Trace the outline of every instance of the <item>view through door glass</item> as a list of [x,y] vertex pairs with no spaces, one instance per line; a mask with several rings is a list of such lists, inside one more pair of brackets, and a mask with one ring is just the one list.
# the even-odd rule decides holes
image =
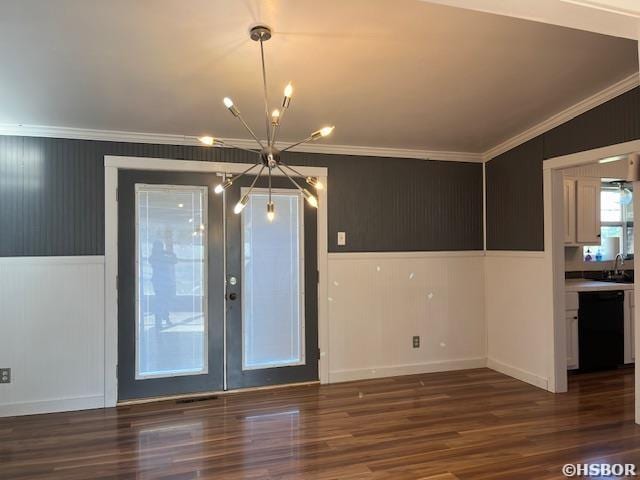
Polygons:
[[273,191],[272,199],[277,214],[273,221],[269,221],[265,215],[268,198],[267,192],[259,191],[251,194],[247,205],[242,214],[242,269],[243,370],[299,365],[305,364],[304,328],[304,284],[301,280],[304,276],[302,197],[298,191]]
[[223,373],[223,318],[224,312],[222,199],[211,192],[209,187],[220,178],[211,174],[192,174],[161,172],[121,172],[119,178],[119,357],[118,374],[119,398],[124,399],[221,390]]
[[177,375],[206,373],[208,357],[206,349],[207,331],[207,303],[206,280],[207,234],[206,229],[208,222],[206,211],[207,187],[173,186],[145,184],[136,184],[136,292],[137,296],[136,327],[136,378],[169,377]]
[[227,192],[227,380],[229,389],[318,380],[317,305],[317,241],[316,232],[317,210],[307,204],[287,179],[273,178],[275,213],[274,222],[269,222],[266,215],[267,196],[266,179],[260,179],[246,206],[240,215],[233,214],[233,208],[255,177],[247,177],[235,182]]

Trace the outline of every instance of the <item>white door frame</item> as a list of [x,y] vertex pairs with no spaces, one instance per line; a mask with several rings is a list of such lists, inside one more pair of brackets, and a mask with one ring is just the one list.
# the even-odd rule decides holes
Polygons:
[[[117,403],[117,367],[118,357],[117,334],[118,321],[117,286],[118,264],[118,215],[117,194],[119,170],[155,170],[164,171],[239,174],[251,164],[237,163],[176,160],[166,159],[107,155],[104,160],[105,172],[105,333],[104,337],[105,345],[104,371],[105,407],[114,407]],[[323,167],[293,166],[300,174],[318,177],[325,184],[325,189],[318,191],[317,240],[318,269],[319,273],[318,296],[318,339],[320,351],[319,366],[319,378],[321,383],[329,383],[329,343],[328,300],[328,216],[327,197],[328,169]],[[273,175],[283,175],[274,170]]]
[[[551,330],[552,336],[549,340],[550,349],[548,359],[550,367],[549,372],[552,391],[558,392],[567,392],[566,329],[565,308],[564,247],[563,212],[564,207],[562,169],[594,163],[601,159],[640,151],[640,140],[637,140],[553,158],[543,162],[544,200],[544,220],[547,278],[551,278],[553,305],[553,322]],[[640,191],[640,182],[633,182],[634,190],[633,203],[635,212],[640,212],[640,195],[635,193]],[[634,225],[634,251],[640,252],[640,227],[637,221]],[[640,423],[640,395],[635,395],[636,423]],[[640,368],[635,368],[636,392],[640,383]],[[636,312],[634,320],[637,332],[640,325],[640,312]],[[640,288],[634,288],[634,302],[640,301]],[[635,349],[640,348],[640,335],[635,336]]]

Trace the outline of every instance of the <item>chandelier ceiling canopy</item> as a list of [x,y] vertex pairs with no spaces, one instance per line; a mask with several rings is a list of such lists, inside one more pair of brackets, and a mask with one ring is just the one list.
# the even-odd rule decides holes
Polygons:
[[227,97],[223,98],[223,103],[233,116],[238,119],[257,144],[258,149],[247,149],[233,145],[214,137],[208,136],[198,137],[201,143],[208,146],[223,146],[241,149],[257,155],[256,163],[237,176],[226,179],[214,189],[215,193],[220,194],[233,185],[234,181],[260,167],[249,189],[241,198],[234,208],[234,213],[240,214],[248,202],[250,193],[254,188],[258,179],[266,168],[269,181],[267,211],[267,216],[270,222],[275,218],[275,208],[272,199],[272,193],[271,182],[272,172],[276,169],[286,176],[303,195],[309,204],[317,208],[317,198],[308,190],[300,186],[297,181],[292,178],[290,174],[305,178],[306,183],[317,190],[321,190],[324,185],[316,178],[302,175],[297,171],[283,162],[280,154],[301,144],[314,141],[327,136],[333,131],[334,126],[326,126],[310,134],[307,138],[280,149],[276,148],[277,135],[284,116],[290,105],[293,92],[293,87],[290,82],[284,89],[284,97],[280,108],[269,113],[269,104],[266,71],[264,57],[264,42],[268,41],[272,35],[271,29],[263,24],[250,29],[250,38],[260,44],[260,49],[264,94],[266,143],[260,139],[246,122],[237,107],[231,99]]

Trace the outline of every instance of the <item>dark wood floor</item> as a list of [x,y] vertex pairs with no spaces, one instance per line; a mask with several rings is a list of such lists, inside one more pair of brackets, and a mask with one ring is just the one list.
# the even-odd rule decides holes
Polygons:
[[404,479],[540,479],[563,478],[560,468],[564,463],[634,463],[640,466],[640,428],[634,424],[633,370],[570,377],[570,394],[554,395],[487,369],[409,376],[323,386],[308,386],[222,396],[217,399],[185,404],[168,402],[81,412],[0,419],[0,479],[59,479],[154,478],[163,479],[219,478]]

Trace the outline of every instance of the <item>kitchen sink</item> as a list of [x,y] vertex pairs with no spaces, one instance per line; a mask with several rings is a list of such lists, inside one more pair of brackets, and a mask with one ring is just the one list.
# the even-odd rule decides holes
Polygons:
[[626,284],[630,284],[634,283],[634,280],[628,277],[622,277],[618,278],[608,278],[601,280],[605,282],[615,283]]

